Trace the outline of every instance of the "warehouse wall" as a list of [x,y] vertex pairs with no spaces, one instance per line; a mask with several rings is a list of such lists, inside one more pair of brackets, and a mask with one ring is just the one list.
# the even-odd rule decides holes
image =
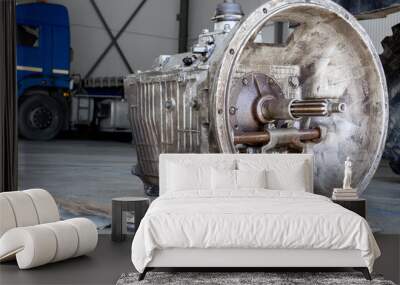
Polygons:
[[[119,42],[134,71],[148,69],[159,54],[175,54],[178,49],[178,32],[179,24],[175,17],[179,12],[179,0],[149,0],[121,37]],[[88,0],[49,0],[48,2],[63,4],[67,7],[70,13],[72,45],[74,52],[74,60],[72,64],[72,72],[85,75],[97,58],[109,43],[110,39]],[[190,0],[189,32],[189,44],[193,43],[203,28],[212,28],[211,18],[214,14],[216,5],[223,0]],[[95,0],[115,35],[125,21],[129,17],[141,0]],[[391,27],[400,21],[400,12],[384,19],[360,21],[369,33],[379,53],[383,50],[380,43],[384,37],[391,34]],[[92,76],[111,76],[126,75],[127,71],[115,48],[112,49]],[[243,9],[246,15],[265,2],[265,0],[237,0],[242,4]],[[24,0],[18,2],[25,2],[33,0]]]
[[[224,0],[206,0],[208,1],[190,0],[190,24],[189,28],[190,42],[194,41],[203,28],[207,28],[211,29],[212,25],[209,20],[213,17],[216,5]],[[384,37],[391,35],[391,27],[400,22],[400,13],[396,13],[383,19],[369,20],[361,21],[361,23],[371,37],[379,53],[383,52],[381,44],[380,44]],[[247,14],[266,2],[265,0],[238,0],[237,2],[241,4],[245,14]]]
[[[179,24],[175,16],[179,13],[179,0],[149,0],[119,39],[119,43],[133,69],[138,70],[148,69],[159,54],[167,54],[176,53],[178,49],[178,30]],[[72,65],[72,72],[85,75],[95,61],[110,42],[109,37],[88,0],[52,0],[47,2],[63,4],[67,7],[70,15],[72,48],[74,49],[74,59]],[[105,0],[95,0],[111,29],[115,35],[142,0],[119,0],[115,1]],[[114,46],[92,76],[115,76],[124,75],[128,73]]]
[[[190,0],[189,25],[189,42],[192,42],[197,39],[198,35],[202,30],[206,28],[212,30],[213,24],[209,21],[214,15],[217,4],[223,2],[223,0],[208,0],[204,1],[194,0]],[[266,1],[264,0],[240,0],[236,2],[241,4],[245,14],[248,14]]]

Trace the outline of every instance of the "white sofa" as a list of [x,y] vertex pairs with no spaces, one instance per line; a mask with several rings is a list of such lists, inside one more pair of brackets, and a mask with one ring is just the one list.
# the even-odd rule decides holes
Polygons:
[[88,253],[94,250],[97,244],[98,236],[96,225],[88,219],[82,218],[77,218],[64,221],[60,221],[59,211],[53,198],[46,190],[40,189],[32,189],[23,191],[7,192],[0,193],[0,262],[16,259],[20,269],[27,269],[62,260],[83,255]]

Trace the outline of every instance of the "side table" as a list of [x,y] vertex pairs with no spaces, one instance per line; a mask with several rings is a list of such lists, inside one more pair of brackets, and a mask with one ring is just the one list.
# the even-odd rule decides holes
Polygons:
[[150,199],[142,197],[121,197],[117,198],[112,198],[112,241],[121,241],[125,240],[126,235],[122,232],[127,228],[126,219],[123,220],[124,212],[134,212],[134,216],[135,230],[136,231],[150,204]]
[[356,213],[361,216],[361,217],[366,218],[366,200],[364,199],[354,199],[344,200],[346,199],[340,200],[332,199],[333,202],[340,205],[345,208]]

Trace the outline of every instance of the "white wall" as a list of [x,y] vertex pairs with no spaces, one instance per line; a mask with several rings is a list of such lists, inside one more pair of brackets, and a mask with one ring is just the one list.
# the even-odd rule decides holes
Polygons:
[[[206,28],[212,30],[213,24],[209,21],[214,15],[217,4],[223,2],[223,0],[190,0],[190,4],[189,6],[190,10],[189,15],[189,41],[192,42],[197,39],[198,35],[202,30]],[[238,0],[237,2],[241,4],[245,14],[248,14],[265,2],[265,0]]]
[[[172,54],[178,51],[178,32],[179,24],[175,17],[179,12],[179,0],[148,0],[118,41],[124,53],[134,70],[142,70],[150,68],[155,58],[160,54]],[[71,68],[74,73],[85,75],[96,60],[110,42],[110,38],[88,0],[51,0],[50,3],[57,3],[67,6],[70,15],[72,47],[74,51],[74,60]],[[114,34],[116,34],[142,0],[95,0]],[[128,71],[114,46],[104,59],[92,76],[113,76],[126,75]]]
[[[178,49],[178,34],[179,24],[175,17],[179,12],[179,0],[149,0],[129,26],[119,41],[121,47],[134,70],[142,70],[150,68],[155,58],[161,54],[175,54]],[[72,45],[74,52],[74,60],[72,64],[72,72],[84,75],[109,43],[110,39],[88,0],[52,0],[48,2],[64,4],[68,9],[70,14]],[[223,0],[190,0],[189,27],[189,42],[192,43],[197,37],[203,28],[212,28],[211,18],[213,17],[216,5]],[[141,0],[95,0],[115,35],[137,6]],[[391,34],[391,27],[400,21],[400,12],[384,19],[361,21],[362,25],[367,29],[380,54],[382,50],[380,43],[384,37]],[[111,76],[124,75],[128,73],[114,46],[92,76]],[[245,13],[249,13],[266,1],[264,0],[239,0]]]

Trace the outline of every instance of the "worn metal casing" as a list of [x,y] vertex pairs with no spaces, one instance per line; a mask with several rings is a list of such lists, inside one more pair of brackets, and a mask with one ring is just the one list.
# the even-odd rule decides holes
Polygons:
[[[128,99],[130,111],[130,121],[134,130],[133,137],[138,155],[138,164],[141,173],[145,173],[144,179],[147,183],[156,185],[158,181],[158,158],[160,153],[201,153],[201,140],[206,144],[208,143],[207,134],[208,110],[204,107],[208,105],[207,78],[207,70],[197,68],[189,73],[179,71],[166,74],[157,72],[149,74],[145,73],[141,74],[136,77],[129,77],[126,81],[126,92]],[[206,126],[202,134],[202,124]]]
[[[325,128],[325,136],[318,142],[308,142],[304,144],[303,153],[313,153],[315,159],[314,180],[315,192],[329,196],[334,188],[341,185],[343,176],[343,162],[349,155],[355,164],[353,187],[357,187],[360,193],[364,191],[379,164],[385,142],[388,116],[386,81],[378,56],[368,35],[354,17],[341,7],[331,1],[315,0],[292,0],[276,1],[267,2],[249,15],[230,31],[203,32],[199,39],[199,43],[205,42],[207,37],[213,37],[213,46],[207,57],[187,67],[182,61],[186,57],[192,57],[192,53],[160,57],[154,69],[128,76],[125,81],[126,94],[130,107],[130,118],[138,156],[138,167],[136,172],[146,184],[158,185],[158,157],[160,153],[211,153],[215,152],[230,153],[240,152],[234,143],[235,128],[232,124],[232,117],[237,115],[229,111],[236,104],[235,93],[238,85],[249,72],[263,73],[277,81],[284,90],[285,99],[331,99],[345,103],[348,107],[344,114],[334,114],[329,117],[299,119],[293,123],[296,128],[306,129],[319,126]],[[272,22],[294,21],[300,24],[293,32],[287,43],[282,45],[258,44],[254,39],[266,23]],[[301,92],[291,92],[283,82],[295,73],[298,66]],[[279,70],[283,67],[290,71],[284,75]],[[203,45],[195,45],[199,50]],[[252,152],[253,148],[249,147],[247,151]],[[280,148],[271,151],[281,152]]]

